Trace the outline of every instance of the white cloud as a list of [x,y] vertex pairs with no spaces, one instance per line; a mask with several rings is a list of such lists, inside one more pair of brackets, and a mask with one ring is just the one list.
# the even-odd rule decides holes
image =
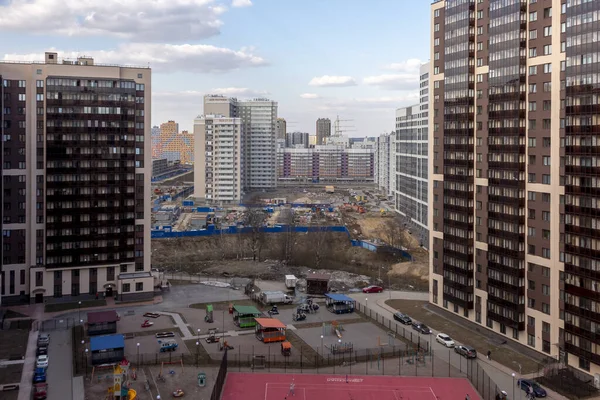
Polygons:
[[89,35],[118,37],[136,41],[191,41],[218,35],[223,22],[218,17],[226,11],[226,7],[215,0],[47,0],[13,0],[0,7],[0,29],[7,31],[18,31],[30,33],[76,36]]
[[306,99],[317,99],[321,97],[317,94],[313,93],[304,93],[300,95],[301,98]]
[[358,111],[367,109],[374,110],[391,110],[417,102],[419,97],[417,92],[412,92],[402,96],[363,97],[353,98],[343,98],[324,102],[320,108],[323,110],[353,110]]
[[418,79],[418,74],[412,74],[404,73],[402,74],[386,74],[374,76],[366,77],[363,79],[363,83],[374,86],[384,89],[405,90],[409,90],[418,87],[419,82]]
[[[58,53],[60,58],[73,59],[83,55],[92,56],[96,63],[150,66],[154,71],[161,72],[189,71],[202,73],[217,72],[223,72],[242,68],[263,66],[268,64],[262,57],[254,55],[246,49],[236,50],[208,45],[195,45],[185,44],[181,45],[163,44],[129,43],[120,45],[115,50],[95,50],[82,52],[64,51],[52,49]],[[31,54],[4,54],[4,60],[15,61],[39,61],[45,59],[41,52]]]
[[309,83],[310,86],[331,87],[338,87],[355,86],[356,82],[354,78],[349,76],[333,76],[325,75],[320,77],[314,77]]
[[247,7],[252,6],[252,4],[251,0],[233,0],[232,5],[232,7],[236,7],[240,8],[243,7]]
[[413,73],[418,73],[420,66],[425,62],[418,59],[410,59],[397,63],[387,64],[389,65],[384,66],[384,69]]

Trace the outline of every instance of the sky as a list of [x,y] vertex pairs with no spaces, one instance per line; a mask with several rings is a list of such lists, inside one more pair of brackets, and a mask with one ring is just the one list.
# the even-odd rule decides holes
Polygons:
[[194,118],[202,113],[203,94],[224,94],[242,99],[266,97],[278,102],[278,116],[288,120],[288,130],[315,133],[315,122],[318,117],[340,118],[349,136],[374,136],[392,131],[395,126],[395,109],[418,103],[418,67],[429,58],[429,0],[79,0],[0,0],[1,58],[13,61],[41,61],[45,51],[57,51],[60,58],[75,58],[80,55],[93,56],[98,63],[150,66],[152,70],[152,124],[156,125],[169,120],[176,120],[182,129],[192,130]]

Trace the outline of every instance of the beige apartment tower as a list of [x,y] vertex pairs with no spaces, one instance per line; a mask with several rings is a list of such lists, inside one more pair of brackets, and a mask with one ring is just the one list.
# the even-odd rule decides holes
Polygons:
[[74,60],[60,60],[57,53],[45,53],[45,62],[0,62],[2,153],[2,212],[3,248],[1,271],[2,304],[35,302],[74,301],[94,298],[98,295],[115,296],[124,301],[153,298],[154,288],[150,260],[151,139],[151,69],[95,64],[93,59],[84,57]]
[[429,143],[429,192],[431,260],[430,289],[432,303],[543,354],[562,361],[600,381],[600,338],[597,334],[600,323],[600,259],[598,211],[600,204],[599,178],[600,174],[600,88],[600,43],[597,39],[600,2],[580,0],[503,1],[499,0],[447,0],[433,2],[431,15],[430,126],[434,138]]
[[242,127],[240,118],[231,118],[220,115],[209,114],[198,117],[194,122],[195,152],[196,158],[194,174],[195,197],[210,203],[219,204],[238,204],[241,199],[241,141]]

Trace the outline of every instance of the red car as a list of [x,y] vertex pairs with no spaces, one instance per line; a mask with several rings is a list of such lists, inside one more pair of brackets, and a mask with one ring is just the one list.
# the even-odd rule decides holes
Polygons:
[[379,293],[383,292],[383,288],[379,286],[373,285],[361,289],[363,293]]

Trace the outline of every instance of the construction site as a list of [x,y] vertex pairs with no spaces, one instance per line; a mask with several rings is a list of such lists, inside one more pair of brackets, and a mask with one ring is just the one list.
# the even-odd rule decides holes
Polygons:
[[[179,272],[207,276],[235,276],[279,281],[284,275],[291,274],[301,277],[309,273],[322,272],[332,275],[332,287],[346,290],[371,284],[377,284],[396,289],[427,289],[428,269],[428,253],[421,246],[419,238],[413,236],[393,210],[393,204],[371,186],[357,187],[313,186],[303,188],[280,188],[270,191],[247,194],[242,205],[226,208],[193,207],[182,198],[164,202],[161,209],[174,213],[166,230],[172,233],[181,232],[191,236],[153,238],[153,267],[169,272]],[[224,234],[229,229],[251,225],[268,227],[317,227],[318,231],[295,231],[291,229],[278,233],[263,232],[255,233]],[[321,231],[322,227],[342,228],[343,231]],[[384,248],[402,249],[401,252],[380,251]],[[368,246],[356,246],[357,240]],[[204,235],[193,236],[194,233],[208,233]]]

